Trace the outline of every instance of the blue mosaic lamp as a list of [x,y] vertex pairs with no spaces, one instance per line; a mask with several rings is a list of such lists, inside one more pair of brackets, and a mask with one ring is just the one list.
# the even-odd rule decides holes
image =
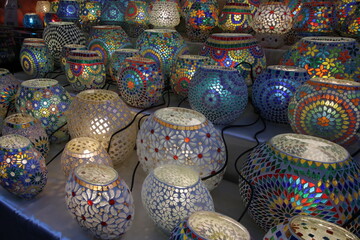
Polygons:
[[123,5],[122,1],[105,1],[102,8],[102,13],[100,17],[100,20],[102,24],[111,25],[120,25],[123,21],[124,23],[124,10],[122,9]]
[[305,82],[310,79],[310,76],[305,69],[291,66],[273,65],[275,66],[270,66],[261,74],[256,79],[252,87],[252,102],[255,108],[259,111],[261,116],[268,120],[280,123],[288,123],[288,107],[290,100],[294,95],[295,91]]
[[41,43],[23,43],[20,53],[20,61],[22,68],[25,73],[33,78],[40,78],[45,76],[49,72],[54,71],[54,60],[48,48],[45,44]]
[[131,57],[138,57],[140,56],[139,51],[138,49],[126,48],[120,48],[122,49],[117,49],[111,54],[109,70],[110,74],[111,77],[114,82],[117,82],[119,77],[119,71],[121,70],[121,66],[125,61],[126,58]]
[[60,0],[57,11],[57,16],[63,21],[77,21],[79,18],[80,11],[80,7],[78,1],[76,0]]
[[23,24],[25,28],[34,28],[38,29],[43,27],[43,25],[39,15],[35,13],[26,13],[23,18]]

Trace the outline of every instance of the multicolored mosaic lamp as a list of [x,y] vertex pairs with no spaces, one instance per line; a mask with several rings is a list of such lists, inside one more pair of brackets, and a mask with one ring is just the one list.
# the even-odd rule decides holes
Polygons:
[[159,228],[169,234],[177,224],[184,219],[188,218],[190,214],[196,211],[214,211],[214,206],[212,198],[205,186],[200,180],[199,175],[196,171],[187,166],[174,165],[170,164],[165,164],[154,169],[145,179],[142,186],[141,195],[143,205],[149,215]]
[[178,8],[178,4],[176,2],[166,1],[156,1],[152,4],[152,8],[149,14],[149,21],[154,27],[155,28],[161,28],[174,29],[180,22],[180,16]]
[[145,172],[149,172],[158,166],[166,163],[188,165],[192,167],[198,171],[201,178],[207,178],[204,182],[209,190],[214,189],[220,182],[225,172],[225,146],[220,134],[214,127],[212,123],[206,119],[204,115],[193,110],[182,108],[171,107],[158,110],[148,118],[142,125],[138,133],[137,140],[137,154],[140,162]]
[[334,16],[335,22],[335,24],[337,32],[339,32],[341,36],[354,37],[360,37],[360,2],[356,0],[340,0],[336,2],[334,11],[335,17]]
[[[267,231],[295,215],[308,215],[341,225],[354,216],[355,212],[360,209],[360,181],[359,177],[360,167],[343,147],[327,140],[307,135],[287,133],[274,136],[268,141],[255,148],[241,166],[241,173],[253,186],[253,197],[248,212],[258,225],[263,229]],[[240,192],[244,200],[249,202],[250,190],[248,185],[240,179]],[[359,235],[360,225],[360,219],[356,219],[353,223],[353,228]]]
[[[126,22],[129,26],[125,29],[130,36],[134,37],[138,37],[143,31],[144,30],[148,28],[149,20],[149,7],[147,3],[143,1],[130,1],[128,4],[125,14],[125,20]],[[134,28],[140,30],[138,31],[128,31],[132,29],[130,28]]]
[[57,11],[57,16],[63,21],[76,21],[79,19],[80,7],[80,6],[77,0],[60,0]]
[[15,78],[13,74],[10,73],[8,69],[0,68],[0,119],[1,123],[2,121],[6,116],[10,112],[15,112],[15,103],[14,105],[15,96],[18,90],[18,88],[21,83],[18,79]]
[[0,137],[0,185],[13,194],[24,199],[31,199],[37,196],[44,188],[47,182],[47,169],[45,163],[45,159],[40,152],[37,151],[29,139],[23,136],[15,134],[11,134]]
[[360,82],[360,56],[359,45],[355,39],[338,37],[327,37],[304,37],[289,49],[283,56],[280,62],[281,65],[290,65],[305,68],[312,77],[348,79]]
[[50,12],[56,13],[58,9],[58,7],[60,0],[51,0],[50,5]]
[[67,207],[72,216],[75,218],[79,225],[91,233],[97,238],[102,239],[117,239],[130,229],[134,215],[134,207],[133,198],[129,189],[124,180],[119,177],[116,170],[108,166],[100,164],[91,164],[82,164],[74,170],[69,177],[65,187],[65,198]]
[[40,78],[46,76],[46,74],[54,70],[54,60],[48,48],[45,44],[41,43],[23,43],[20,53],[20,61],[22,68],[25,73],[33,78]]
[[221,29],[225,32],[239,32],[248,33],[252,30],[251,25],[253,18],[253,17],[249,4],[248,4],[244,2],[235,2],[232,0],[228,0],[224,6],[219,17],[219,22],[218,24]]
[[288,108],[290,100],[294,95],[296,90],[310,78],[310,76],[305,69],[291,66],[274,65],[268,67],[264,72],[257,77],[252,87],[252,101],[253,105],[260,113],[262,117],[268,120],[280,123],[288,123]]
[[102,12],[100,18],[101,23],[105,25],[119,25],[123,23],[124,21],[124,12],[123,14],[124,9],[122,9],[123,7],[123,1],[105,1],[102,7]]
[[23,18],[23,24],[25,28],[32,28],[39,29],[43,27],[42,21],[39,15],[35,13],[26,13]]
[[[131,57],[140,57],[139,50],[137,49],[127,48],[123,48],[121,49],[117,49],[111,54],[109,71],[111,77],[114,82],[118,82],[119,76],[119,71],[121,70],[121,66],[125,61],[126,58]],[[130,1],[129,5],[131,3]]]
[[63,45],[61,56],[61,62],[60,60],[62,70],[65,72],[65,67],[69,53],[73,50],[86,50],[86,46],[85,45],[77,44],[68,44],[64,46]]
[[79,18],[79,20],[81,24],[86,26],[88,25],[92,25],[97,24],[100,20],[101,15],[102,17],[102,6],[100,2],[96,1],[88,1],[90,2],[85,2],[80,5]]

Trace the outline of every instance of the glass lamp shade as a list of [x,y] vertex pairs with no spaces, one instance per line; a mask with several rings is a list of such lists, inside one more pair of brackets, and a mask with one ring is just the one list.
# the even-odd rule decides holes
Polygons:
[[243,112],[248,102],[248,91],[244,79],[241,75],[238,70],[230,67],[216,66],[201,66],[198,68],[189,84],[188,98],[191,108],[202,113],[214,124],[229,124],[238,118]]
[[261,74],[258,77],[255,81],[252,87],[252,102],[254,107],[259,111],[261,116],[268,120],[280,123],[288,123],[288,108],[290,100],[294,95],[296,90],[310,78],[310,76],[305,69],[291,66],[275,65],[274,66],[270,66]]
[[81,227],[87,230],[98,239],[117,239],[130,229],[134,216],[134,210],[133,198],[129,189],[124,180],[119,177],[116,170],[108,166],[101,164],[95,164],[91,163],[81,165],[74,170],[70,175],[66,184],[65,189],[66,194],[65,199],[69,211]]
[[[307,135],[287,133],[274,136],[269,141],[260,145],[253,150],[240,168],[242,174],[253,186],[253,197],[248,212],[259,226],[266,231],[295,215],[310,215],[341,225],[351,218],[360,206],[360,198],[358,194],[360,186],[360,181],[358,177],[360,172],[360,166],[354,162],[347,151],[341,146],[327,140]],[[250,193],[249,186],[240,179],[240,192],[245,201],[249,201]],[[358,219],[353,222],[355,231],[359,231],[360,220]]]
[[23,24],[25,28],[42,28],[43,26],[42,22],[39,15],[35,13],[26,13],[23,18]]
[[131,154],[134,148],[136,139],[136,126],[133,124],[125,130],[115,134],[110,142],[111,136],[117,131],[129,124],[133,117],[132,113],[126,105],[115,92],[107,90],[96,89],[94,90],[85,90],[76,95],[70,107],[67,115],[69,132],[72,138],[83,137],[90,137],[99,141],[105,149],[108,149],[110,143],[109,153],[114,165],[122,162]]
[[200,180],[198,173],[187,166],[174,165],[170,164],[166,164],[155,168],[145,179],[142,186],[141,195],[143,205],[149,215],[156,224],[158,226],[164,231],[168,233],[181,221],[186,218],[192,213],[196,211],[214,211],[214,206],[212,198],[209,192],[205,186]]
[[2,129],[2,134],[5,135],[12,134],[16,134],[24,136],[30,140],[34,146],[37,151],[38,151],[46,158],[49,151],[49,140],[45,130],[38,119],[36,119],[30,115],[25,113],[16,113],[5,118],[4,123]]
[[[17,93],[15,105],[18,112],[26,113],[35,118],[40,120],[48,135],[52,134],[67,122],[64,114],[67,110],[71,102],[71,96],[56,80],[43,78],[45,79],[35,79],[22,82]],[[60,131],[58,136],[65,134],[65,133]]]
[[189,84],[195,73],[198,68],[203,65],[210,65],[210,58],[208,57],[196,55],[180,55],[177,59],[173,66],[173,69],[171,73],[170,82],[171,87],[175,93],[187,98],[189,89]]
[[146,173],[165,163],[188,165],[192,167],[198,171],[201,178],[207,178],[204,182],[209,190],[214,189],[220,182],[225,171],[224,167],[225,163],[225,149],[224,144],[219,132],[215,129],[212,123],[206,119],[204,115],[200,113],[189,109],[171,107],[158,110],[147,119],[142,125],[138,133],[137,140],[137,154],[142,167]]
[[360,37],[360,28],[359,24],[360,20],[360,2],[356,0],[340,0],[336,2],[334,13],[335,11],[335,23],[336,29],[340,34],[341,36],[354,37]]
[[50,5],[50,12],[57,13],[58,8],[60,0],[51,0]]
[[289,104],[288,113],[290,124],[294,132],[316,136],[335,142],[342,145],[346,145],[356,140],[356,135],[360,128],[360,107],[359,103],[360,93],[360,83],[351,81],[336,79],[312,78],[296,90],[294,97]]
[[80,8],[79,4],[77,0],[60,0],[58,7],[57,14],[58,17],[63,21],[75,21],[79,19]]
[[84,2],[80,7],[80,15],[79,13],[80,22],[84,24],[93,24],[99,22],[102,14],[102,6],[100,2],[96,1],[91,1],[89,2]]
[[225,239],[230,240],[250,240],[251,238],[249,233],[247,229],[242,225],[233,219],[219,213],[206,211],[198,211],[191,214],[188,219],[184,220],[174,228],[169,239],[170,240],[184,240],[188,239],[197,240]]
[[100,18],[100,20],[102,24],[111,25],[120,25],[123,21],[124,23],[124,12],[123,14],[124,9],[122,9],[123,5],[122,1],[106,1],[103,6],[102,8],[102,12]]
[[43,38],[53,57],[56,65],[60,65],[61,54],[63,46],[70,44],[80,44],[85,45],[85,38],[83,33],[74,23],[70,22],[50,22],[45,28],[43,34]]
[[205,31],[210,30],[214,28],[218,25],[218,17],[219,9],[213,3],[209,2],[194,2],[191,6],[189,11],[189,15],[186,20],[187,20],[187,22],[192,28],[196,29],[205,30]]
[[72,50],[86,50],[86,46],[85,45],[77,44],[68,44],[64,46],[63,46],[61,54],[61,62],[60,60],[62,70],[65,72],[65,67],[67,59],[69,55]]
[[0,184],[9,192],[23,199],[32,199],[42,191],[47,182],[47,169],[45,163],[45,158],[33,146],[29,139],[23,136],[15,134],[11,134],[0,137]]
[[265,55],[263,49],[259,44],[257,40],[253,36],[249,34],[233,33],[217,33],[211,35],[206,41],[200,51],[200,55],[207,56],[216,61],[217,64],[221,66],[237,68],[241,73],[245,79],[245,80],[248,85],[252,83],[251,71],[255,79],[266,67],[266,60]]
[[332,78],[347,79],[360,82],[360,56],[359,45],[356,40],[351,38],[331,37],[304,37],[289,49],[283,56],[280,62],[281,65],[292,65],[305,68],[312,77]]
[[67,62],[65,66],[65,74],[68,81],[71,85],[74,90],[79,91],[90,89],[96,89],[103,88],[106,82],[106,77],[105,66],[103,61],[100,55],[96,51],[84,50],[71,50],[67,58]]
[[66,144],[65,148],[61,156],[61,164],[64,175],[68,177],[71,172],[77,167],[82,164],[87,164],[91,163],[102,164],[112,167],[112,162],[109,155],[103,147],[100,142],[95,139],[87,137],[78,137],[80,138],[75,138],[70,141]]
[[189,53],[189,49],[187,45],[182,37],[177,31],[170,29],[148,29],[141,34],[137,40],[136,44],[136,48],[139,49],[140,53],[143,57],[152,59],[159,65],[161,70],[167,79],[170,74],[171,68],[177,57]]
[[149,22],[156,28],[173,28],[179,24],[180,22],[180,16],[177,3],[176,2],[166,1],[155,1],[152,6],[152,8],[149,14]]
[[121,68],[121,66],[124,62],[126,58],[131,57],[140,57],[139,50],[137,49],[125,48],[121,48],[123,49],[116,49],[112,54],[110,60],[110,65],[109,69],[110,75],[113,81],[116,82],[118,81],[119,77],[119,72]]
[[45,44],[41,43],[23,43],[20,53],[20,61],[22,68],[25,73],[33,78],[42,78],[48,73],[54,70],[54,60],[48,48]]
[[49,1],[37,1],[36,3],[36,7],[35,9],[36,13],[40,13],[45,14],[45,13],[50,12],[51,8],[51,5]]
[[358,240],[359,238],[352,233],[336,224],[317,218],[309,216],[300,215],[292,217],[289,221],[286,221],[269,230],[262,240],[288,239],[295,240],[311,239],[348,240]]
[[225,32],[241,32],[248,33],[252,30],[251,25],[253,17],[249,4],[245,3],[235,2],[231,1],[226,2],[219,16],[219,27]]
[[21,82],[15,78],[13,74],[11,74],[8,70],[4,68],[0,68],[0,117],[1,121],[5,118],[8,113],[12,111],[15,107],[14,102],[16,93]]

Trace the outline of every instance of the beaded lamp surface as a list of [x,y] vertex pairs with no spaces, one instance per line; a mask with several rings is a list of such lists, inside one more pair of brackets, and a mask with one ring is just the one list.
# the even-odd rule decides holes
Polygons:
[[246,3],[234,2],[232,0],[228,0],[230,1],[227,1],[222,10],[220,15],[219,16],[219,27],[225,32],[241,32],[248,33],[252,30],[251,25],[253,17],[251,11],[249,4]]
[[291,66],[276,65],[270,66],[261,74],[257,77],[252,87],[252,102],[254,107],[259,110],[261,116],[268,120],[281,123],[288,123],[288,108],[290,100],[294,95],[296,90],[310,78],[310,76],[305,69]]
[[124,180],[119,177],[116,170],[108,166],[100,164],[91,164],[82,164],[72,172],[69,177],[65,187],[65,200],[68,209],[80,226],[87,230],[98,239],[117,239],[130,229],[134,216],[134,207],[133,198],[129,189]]
[[[119,78],[119,71],[121,70],[121,66],[124,62],[126,58],[131,57],[140,57],[139,50],[137,49],[125,48],[121,48],[123,49],[116,49],[112,54],[110,60],[110,65],[109,70],[111,77],[114,82],[117,82]],[[129,5],[131,3],[130,1]]]
[[0,117],[1,121],[5,118],[8,113],[11,112],[15,110],[15,106],[14,102],[15,100],[15,96],[18,90],[18,88],[21,82],[15,78],[13,74],[10,73],[8,69],[2,68],[0,68]]
[[346,145],[358,140],[356,135],[360,128],[360,106],[359,102],[360,96],[360,83],[351,81],[336,79],[312,78],[303,85],[298,88],[289,104],[288,113],[290,124],[294,132],[311,135],[327,139],[342,145]]
[[103,61],[100,55],[96,51],[84,50],[73,50],[69,53],[65,67],[65,74],[68,81],[71,85],[74,90],[79,91],[90,89],[96,89],[103,88],[106,82],[106,77],[105,66]]
[[112,162],[109,155],[103,147],[100,142],[95,139],[87,137],[78,137],[80,138],[75,138],[70,141],[66,144],[65,148],[61,156],[61,164],[64,175],[68,177],[72,170],[73,170],[77,167],[82,164],[87,164],[91,163],[102,164],[109,166],[112,166]]
[[114,135],[111,140],[111,136],[117,131],[123,128],[129,124],[133,117],[132,113],[126,105],[115,92],[107,90],[96,89],[94,90],[85,90],[76,95],[67,113],[69,132],[72,138],[81,137],[90,137],[99,141],[105,149],[109,149],[109,154],[115,165],[127,159],[134,149],[136,138],[136,124],[133,124],[125,130]]
[[123,6],[123,1],[105,1],[102,7],[102,12],[100,18],[100,20],[102,24],[111,25],[119,25],[124,22],[124,9],[122,9],[124,5]]
[[32,199],[42,191],[47,182],[47,169],[45,163],[45,158],[34,148],[29,139],[23,136],[15,134],[11,134],[0,137],[0,184],[8,191],[21,198],[28,199]]
[[360,56],[359,45],[355,39],[338,37],[304,37],[294,45],[285,53],[280,61],[280,65],[292,65],[305,68],[312,77],[332,78],[347,79],[360,82]]
[[36,119],[30,115],[25,113],[16,113],[5,118],[4,123],[2,129],[2,134],[5,135],[12,134],[16,134],[24,136],[28,138],[32,143],[37,150],[46,158],[49,151],[49,140],[45,130],[38,119]]
[[39,78],[43,77],[48,73],[54,70],[54,60],[49,50],[45,44],[41,43],[23,43],[20,53],[20,61],[22,68],[25,73],[33,78]]
[[[310,215],[341,225],[351,218],[360,208],[360,182],[359,178],[360,167],[343,147],[327,140],[307,135],[289,133],[277,135],[254,149],[249,155],[240,168],[242,174],[253,186],[253,197],[248,211],[257,224],[266,231],[295,215]],[[240,192],[245,201],[249,201],[250,191],[248,185],[240,179]],[[360,219],[353,221],[353,230],[359,234]]]
[[70,52],[73,50],[86,50],[86,46],[85,45],[77,44],[68,44],[64,46],[63,45],[61,56],[61,62],[60,60],[62,70],[65,72],[65,68],[66,62]]
[[117,83],[119,90],[120,96],[128,105],[140,108],[144,108],[149,107],[155,104],[160,100],[164,87],[164,78],[160,69],[157,63],[153,60],[148,58],[138,57],[128,57],[125,61],[121,66]]
[[156,1],[152,4],[152,8],[149,14],[149,21],[154,27],[155,28],[173,28],[179,24],[180,22],[180,16],[177,3],[176,2],[166,1]]
[[156,224],[168,234],[181,221],[186,218],[192,213],[196,211],[214,211],[214,206],[212,198],[209,192],[200,180],[198,173],[187,166],[174,165],[170,164],[166,164],[155,168],[145,179],[142,186],[141,195],[143,205],[149,215]]
[[26,13],[23,18],[23,24],[25,28],[33,28],[38,29],[42,28],[43,25],[41,20],[38,14],[34,13]]
[[79,4],[77,0],[60,0],[57,11],[57,16],[63,21],[75,21],[79,19],[80,8]]

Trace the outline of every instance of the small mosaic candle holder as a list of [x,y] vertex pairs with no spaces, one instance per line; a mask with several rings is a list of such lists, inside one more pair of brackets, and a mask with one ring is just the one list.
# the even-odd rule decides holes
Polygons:
[[149,21],[154,27],[155,28],[161,28],[174,29],[180,22],[180,16],[177,2],[167,1],[156,1],[152,3],[152,8],[149,14]]
[[80,91],[88,89],[98,89],[103,88],[106,82],[106,77],[105,66],[103,61],[101,57],[96,51],[82,50],[73,50],[69,53],[65,67],[65,74],[68,81],[72,87],[76,91]]
[[252,101],[253,105],[260,113],[262,117],[268,120],[280,123],[288,123],[288,108],[290,100],[294,95],[296,90],[310,78],[310,76],[305,69],[291,66],[275,65],[268,67],[255,81],[252,87]]
[[8,191],[18,197],[25,199],[31,199],[37,196],[44,188],[47,182],[47,169],[45,163],[45,158],[34,147],[29,139],[23,136],[15,134],[11,134],[0,137],[0,185],[4,187]]
[[78,137],[80,138],[75,138],[70,141],[66,144],[65,148],[61,156],[61,164],[64,175],[68,177],[71,172],[77,167],[82,164],[87,164],[91,163],[102,164],[112,167],[112,161],[109,155],[103,147],[100,142],[95,139],[87,137]]
[[72,172],[69,177],[65,187],[65,199],[68,210],[82,228],[86,229],[97,238],[102,239],[117,239],[130,229],[134,216],[134,207],[133,198],[129,189],[124,180],[119,177],[116,170],[106,165],[89,163],[81,165]]
[[148,23],[149,25],[149,6],[147,2],[141,1],[130,1],[128,4],[125,14],[125,20],[126,24],[125,26],[125,30],[130,37],[137,38],[142,34],[144,30],[149,28]]
[[124,21],[124,12],[123,5],[122,1],[105,1],[102,7],[102,12],[100,18],[101,23],[104,25],[119,25],[123,23]]
[[49,50],[45,44],[41,43],[23,43],[20,53],[20,61],[22,68],[25,73],[33,78],[41,78],[45,76],[50,72],[54,70],[54,60]]
[[42,20],[41,20],[39,15],[35,13],[26,13],[23,18],[23,24],[25,28],[32,28],[39,29],[43,27]]
[[251,25],[253,18],[253,16],[250,7],[248,3],[232,2],[234,1],[231,0],[227,1],[222,10],[220,15],[219,16],[219,27],[225,32],[240,32],[247,33],[251,32],[252,28]]
[[214,211],[214,206],[212,198],[209,192],[205,186],[200,180],[199,175],[196,171],[187,166],[174,165],[170,164],[166,164],[155,168],[145,179],[142,186],[141,195],[143,205],[149,215],[159,228],[168,233],[170,233],[179,222],[188,217],[192,213],[196,211]]
[[15,112],[15,96],[18,90],[18,88],[21,83],[20,81],[15,78],[13,74],[10,73],[8,69],[2,68],[0,68],[0,118],[1,122],[10,112]]
[[131,57],[140,57],[139,51],[138,49],[124,48],[122,49],[118,49],[113,52],[110,59],[110,69],[109,67],[110,74],[112,79],[115,83],[118,82],[119,76],[119,72],[123,63],[124,63],[126,58]]
[[202,113],[215,125],[222,124],[229,124],[238,118],[244,111],[248,102],[248,91],[244,79],[236,68],[217,66],[209,65],[211,66],[200,66],[190,82],[189,87],[188,98],[191,108]]
[[225,146],[220,134],[214,127],[212,123],[206,119],[204,115],[193,110],[182,108],[171,107],[158,110],[148,118],[142,125],[137,136],[137,154],[142,167],[145,172],[149,172],[158,166],[166,163],[188,165],[192,167],[198,171],[201,178],[207,178],[203,181],[209,190],[214,189],[220,182],[225,172]]
[[114,164],[115,165],[125,161],[133,151],[135,144],[137,131],[136,124],[133,124],[122,132],[115,133],[129,124],[133,117],[132,113],[124,102],[120,98],[117,93],[107,90],[96,89],[94,90],[85,90],[76,95],[67,113],[68,124],[69,132],[72,138],[85,137],[90,137],[98,140],[105,149],[107,149]]
[[30,115],[25,113],[16,113],[5,118],[4,123],[2,129],[2,134],[5,135],[12,134],[16,134],[21,135],[28,138],[32,143],[37,151],[38,151],[46,158],[50,148],[48,136],[45,130],[38,119],[36,119]]
[[57,16],[63,21],[75,21],[79,20],[80,6],[77,0],[60,0],[57,11]]
[[209,240],[214,239],[214,235],[218,239],[227,239],[250,240],[251,238],[249,233],[247,229],[242,225],[233,219],[222,214],[214,212],[206,211],[196,211],[190,215],[187,219],[181,222],[173,229],[169,240],[183,240],[187,239],[200,240]]
[[69,55],[72,50],[86,50],[86,46],[85,45],[77,44],[68,44],[64,46],[63,45],[61,56],[61,67],[64,72],[65,72],[65,68],[67,60],[67,59]]
[[[343,147],[327,140],[307,135],[287,133],[274,136],[268,141],[255,148],[240,167],[241,173],[253,186],[253,197],[248,212],[258,225],[266,231],[296,215],[310,215],[340,225],[352,218],[360,206],[360,197],[357,193],[360,189],[360,181],[358,177],[360,173],[360,167]],[[248,185],[240,179],[240,192],[245,202],[249,201],[251,191]],[[360,219],[353,221],[353,229],[359,231]]]

